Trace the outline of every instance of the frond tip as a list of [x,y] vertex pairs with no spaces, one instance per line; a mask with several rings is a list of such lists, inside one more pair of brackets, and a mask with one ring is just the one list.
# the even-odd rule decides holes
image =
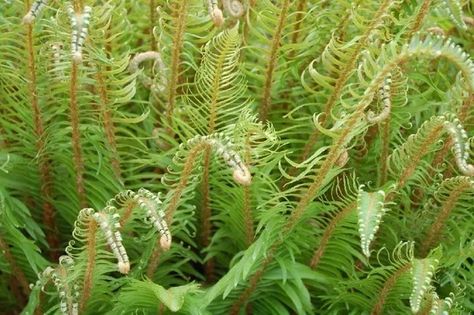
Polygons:
[[230,139],[224,137],[220,134],[217,134],[217,136],[197,136],[193,138],[188,141],[188,145],[193,146],[201,142],[203,142],[211,147],[217,154],[223,158],[227,165],[233,169],[233,177],[236,182],[242,185],[247,186],[251,184],[251,176],[250,172],[248,168],[243,162],[239,154],[230,148],[232,147]]
[[69,3],[67,10],[70,20],[72,32],[71,37],[71,50],[73,62],[77,64],[82,62],[82,48],[88,33],[88,28],[91,14],[92,10],[90,6],[85,6],[82,14],[75,13],[71,5]]
[[133,74],[139,71],[139,65],[143,62],[149,60],[154,60],[154,70],[160,77],[160,83],[155,83],[153,79],[143,74],[139,76],[143,85],[147,88],[161,92],[165,92],[167,85],[166,77],[164,74],[165,69],[165,65],[163,61],[160,53],[155,51],[146,51],[148,52],[139,53],[133,57],[130,63],[129,68],[129,72]]
[[357,201],[358,222],[362,251],[366,257],[370,257],[370,244],[374,237],[379,227],[383,215],[386,211],[384,204],[385,193],[381,190],[371,193],[363,191],[364,185],[360,185]]
[[369,111],[366,117],[368,122],[373,124],[382,122],[389,117],[391,110],[391,90],[390,92],[392,79],[391,78],[391,73],[385,79],[383,86],[380,87],[379,92],[380,98],[382,102],[383,108],[381,112],[377,116],[373,111]]
[[158,196],[145,189],[141,188],[135,196],[139,206],[141,208],[146,212],[146,214],[150,221],[155,227],[161,235],[160,241],[160,245],[162,249],[167,250],[171,247],[172,238],[167,224],[165,220],[165,214],[163,210],[159,207],[162,203]]
[[29,11],[23,18],[22,22],[25,24],[32,24],[35,19],[40,13],[49,0],[36,0],[31,7]]
[[412,292],[410,298],[410,303],[411,309],[413,313],[417,313],[419,311],[423,296],[430,286],[431,280],[439,260],[432,258],[426,258],[424,259],[414,259],[412,264],[412,268],[411,270],[413,282],[413,287]]
[[468,163],[469,155],[469,143],[467,134],[458,118],[453,118],[444,122],[444,126],[451,137],[453,141],[453,149],[456,163],[460,171],[465,175],[470,176],[474,176],[474,166]]
[[118,230],[120,227],[120,223],[118,222],[119,216],[118,214],[109,214],[105,212],[97,212],[93,214],[94,220],[98,223],[104,234],[106,239],[107,243],[116,257],[118,262],[118,268],[119,272],[123,274],[127,274],[130,269],[130,265],[127,253],[122,243],[122,238],[120,233]]
[[217,0],[208,0],[208,8],[209,14],[214,24],[214,25],[218,27],[223,25],[224,21],[224,19],[222,11],[218,6]]

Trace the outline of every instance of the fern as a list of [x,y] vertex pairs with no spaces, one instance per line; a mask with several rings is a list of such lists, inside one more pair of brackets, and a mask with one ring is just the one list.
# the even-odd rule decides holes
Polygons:
[[381,1],[161,0],[135,1],[115,0],[29,1],[3,0],[0,15],[0,310],[6,314],[118,314],[122,313],[235,314],[471,314],[473,310],[473,181],[472,136],[474,84],[472,5],[464,1]]

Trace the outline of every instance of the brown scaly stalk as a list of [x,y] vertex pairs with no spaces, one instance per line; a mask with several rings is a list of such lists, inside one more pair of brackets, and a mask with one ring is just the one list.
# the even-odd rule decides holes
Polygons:
[[72,131],[72,140],[73,156],[74,168],[76,175],[76,190],[78,195],[80,207],[85,209],[87,206],[84,183],[84,165],[82,156],[82,152],[80,140],[79,119],[79,111],[77,98],[78,74],[78,65],[76,62],[72,62],[71,78],[70,85],[70,115]]
[[[254,241],[254,233],[253,218],[251,204],[251,192],[249,186],[243,186],[243,209],[244,221],[246,236],[246,243],[248,247]],[[248,133],[245,142],[244,160],[246,165],[251,165],[250,141],[250,133]]]
[[319,245],[317,249],[314,253],[310,263],[310,266],[313,270],[316,269],[320,261],[320,260],[324,253],[327,245],[335,229],[339,223],[347,217],[347,215],[351,213],[356,207],[356,203],[352,202],[334,216],[329,223],[326,228],[319,243]]
[[422,5],[419,11],[416,16],[415,20],[407,34],[408,38],[412,37],[415,33],[419,31],[422,25],[422,23],[424,19],[428,13],[429,9],[430,6],[432,1],[430,0],[424,0]]
[[[210,206],[209,174],[210,162],[211,151],[209,146],[207,146],[204,153],[204,161],[203,178],[201,188],[202,195],[201,210],[201,244],[203,248],[207,247],[209,244],[209,240],[211,233],[211,220],[210,220],[212,213]],[[207,281],[211,282],[213,271],[213,265],[210,258],[210,260],[206,262],[205,273]]]
[[[304,11],[306,8],[306,0],[299,0],[297,3],[297,9],[296,7],[297,12],[295,16],[295,20],[296,22],[294,26],[293,33],[291,39],[291,43],[294,44],[298,43],[299,38],[301,31],[301,26],[303,19],[304,15]],[[296,50],[292,50],[290,54],[290,58],[294,57],[295,51]]]
[[12,277],[10,283],[12,288],[16,288],[20,287],[21,292],[14,292],[18,303],[24,305],[30,293],[29,283],[25,275],[21,269],[17,265],[8,245],[0,234],[0,250],[2,251],[3,255],[10,266],[12,273]]
[[262,94],[263,94],[260,110],[259,116],[261,121],[266,121],[271,107],[271,94],[273,82],[273,78],[274,72],[276,66],[278,54],[280,46],[280,41],[282,36],[282,32],[287,18],[290,1],[288,0],[284,0],[280,13],[279,17],[279,21],[272,40],[270,53],[268,57],[268,61],[265,73],[264,85]]
[[420,254],[424,257],[428,254],[430,250],[438,244],[443,229],[448,218],[455,206],[460,197],[466,190],[470,188],[472,184],[468,178],[467,180],[461,181],[457,186],[450,194],[449,196],[443,203],[436,219],[426,234],[426,236],[421,244],[420,250]]
[[83,284],[82,286],[83,290],[79,304],[79,314],[82,314],[87,304],[87,302],[91,294],[93,283],[93,274],[95,267],[96,245],[96,241],[97,223],[91,216],[89,219],[87,231],[88,231],[86,247],[87,249],[87,262],[86,267]]
[[123,213],[121,216],[120,221],[120,226],[123,228],[126,224],[132,215],[133,214],[133,210],[136,205],[136,202],[131,200],[132,201],[127,201],[124,212]]
[[183,46],[184,33],[186,28],[186,19],[188,0],[184,0],[175,2],[177,6],[176,29],[173,39],[173,48],[171,56],[170,78],[168,82],[168,92],[166,113],[167,133],[172,136],[174,133],[172,129],[173,115],[176,98],[178,90],[179,75],[181,55],[181,51]]
[[150,19],[149,17],[150,23],[149,27],[150,39],[150,50],[153,51],[157,51],[157,44],[156,40],[154,36],[153,29],[156,23],[156,10],[155,12],[156,7],[155,0],[150,0],[149,3]]
[[380,186],[384,185],[387,179],[387,165],[389,152],[390,136],[390,126],[391,118],[390,116],[382,123],[381,127],[382,131],[381,140],[382,148],[380,160],[381,162],[380,167],[380,171],[379,186]]
[[[50,201],[52,198],[52,191],[51,182],[52,182],[49,157],[45,153],[45,137],[44,124],[39,105],[38,99],[35,56],[33,41],[33,28],[32,24],[26,24],[26,48],[28,55],[28,67],[29,81],[28,88],[30,95],[30,101],[32,106],[34,127],[34,131],[37,139],[36,144],[36,150],[41,153],[38,158],[39,175],[40,175],[41,194],[43,199],[43,213],[42,215],[43,223],[48,230],[47,237],[47,241],[49,245],[51,258],[55,260],[58,258],[59,240],[55,217],[55,211]],[[29,1],[26,1],[26,10],[28,11],[30,7]]]
[[96,74],[98,85],[99,97],[101,105],[102,118],[104,125],[107,140],[112,156],[111,160],[112,168],[117,178],[121,180],[121,174],[120,159],[117,150],[116,138],[115,133],[115,129],[112,118],[112,110],[108,109],[109,99],[107,93],[107,89],[103,74],[99,69]]
[[407,263],[400,268],[393,274],[388,278],[383,287],[377,299],[377,301],[372,310],[371,315],[378,315],[382,314],[384,304],[387,297],[390,291],[400,277],[405,273],[411,268],[411,263]]
[[[326,102],[324,106],[324,115],[322,115],[320,123],[323,128],[327,127],[330,115],[333,108],[339,98],[346,83],[352,71],[355,67],[360,54],[367,45],[367,42],[373,30],[377,28],[381,20],[386,13],[386,11],[389,7],[391,0],[384,0],[381,4],[368,28],[366,30],[359,41],[352,54],[352,58],[345,64],[345,66],[336,82],[334,89]],[[303,149],[303,152],[300,158],[300,162],[306,160],[310,154],[319,136],[319,131],[315,128]]]
[[[178,184],[174,190],[173,195],[165,211],[166,215],[166,221],[169,227],[171,226],[172,220],[175,212],[177,208],[183,192],[187,185],[189,178],[192,173],[195,161],[198,156],[205,148],[205,144],[197,144],[189,153],[189,155],[184,165]],[[161,249],[160,243],[158,238],[155,247],[150,259],[146,274],[151,279],[158,266]]]

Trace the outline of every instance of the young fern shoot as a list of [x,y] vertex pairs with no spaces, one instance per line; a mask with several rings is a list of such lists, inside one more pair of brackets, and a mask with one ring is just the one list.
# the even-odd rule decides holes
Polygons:
[[434,274],[436,267],[438,263],[438,260],[433,258],[426,258],[424,259],[414,259],[412,265],[411,272],[413,280],[413,289],[410,298],[410,304],[412,312],[415,314],[419,311],[423,296],[430,286],[431,280]]
[[146,52],[140,53],[134,56],[129,65],[129,72],[133,74],[139,71],[140,69],[139,67],[142,62],[149,60],[154,60],[154,69],[155,73],[159,75],[160,82],[156,83],[155,80],[146,75],[142,73],[139,76],[142,83],[146,88],[163,93],[167,90],[167,81],[166,76],[164,73],[166,68],[160,53],[155,51],[148,51]]
[[68,256],[61,256],[59,259],[59,266],[55,268],[48,267],[43,271],[40,282],[41,281],[44,283],[51,279],[57,289],[60,301],[59,307],[62,314],[67,315],[79,315],[78,306],[78,302],[79,292],[78,287],[75,283],[71,283],[68,279],[68,275],[72,270],[74,266],[74,262],[72,258]]
[[105,236],[107,243],[116,257],[118,262],[118,268],[121,274],[126,274],[130,271],[130,264],[128,256],[124,247],[122,243],[122,239],[121,235],[119,231],[120,226],[119,219],[119,215],[115,213],[110,215],[110,212],[114,212],[117,210],[113,207],[109,206],[104,209],[105,211],[101,212],[97,212],[92,215],[94,219],[99,225]]
[[224,12],[234,18],[240,18],[244,13],[244,8],[241,2],[237,0],[222,0],[223,8],[224,8]]
[[[155,194],[143,188],[142,188],[136,193],[130,190],[123,191],[117,195],[107,203],[108,207],[112,207],[112,203],[116,203],[121,207],[127,205],[128,209],[133,209],[137,204],[141,211],[142,210],[146,217],[160,234],[160,245],[162,249],[167,250],[170,248],[172,241],[172,237],[166,221],[166,217],[164,212],[162,209],[162,203],[159,194]],[[128,217],[128,214],[124,215]],[[128,203],[132,202],[132,204]]]
[[88,29],[92,8],[86,5],[82,14],[75,13],[73,8],[71,5],[67,5],[67,10],[70,20],[72,30],[71,39],[71,50],[73,61],[74,63],[78,64],[82,62],[82,49],[86,38],[88,33]]
[[233,169],[233,177],[236,182],[242,185],[247,186],[251,184],[251,176],[250,172],[248,168],[243,162],[239,154],[231,149],[231,143],[229,139],[221,134],[216,135],[218,136],[197,136],[193,138],[188,141],[188,145],[194,146],[199,143],[204,143],[210,146],[217,154],[223,158],[227,165]]
[[162,249],[167,250],[170,248],[172,240],[171,234],[165,219],[165,214],[161,207],[162,202],[159,198],[159,195],[156,195],[145,189],[141,188],[138,192],[134,197],[137,201],[139,206],[146,214],[150,221],[160,234],[161,236],[160,240],[160,244]]
[[380,87],[379,92],[380,98],[382,102],[383,107],[381,112],[377,116],[373,111],[369,111],[366,116],[368,122],[372,124],[380,123],[388,118],[390,114],[392,105],[391,100],[391,82],[392,84],[391,73],[385,79],[383,86]]
[[29,11],[23,18],[22,22],[25,24],[32,24],[33,22],[36,18],[41,12],[48,2],[50,0],[36,0],[32,5]]
[[217,0],[208,0],[208,11],[212,21],[213,21],[214,25],[218,27],[222,26],[224,22],[224,19],[222,11],[218,6],[218,4]]
[[458,118],[453,117],[452,121],[448,120],[444,121],[444,126],[451,137],[453,141],[453,148],[455,159],[457,166],[461,172],[465,175],[470,176],[474,176],[474,165],[468,163],[469,157],[469,142],[467,134]]
[[370,244],[379,228],[383,214],[386,212],[384,205],[385,194],[383,190],[371,193],[363,191],[364,185],[360,185],[357,200],[358,226],[361,242],[361,247],[363,252],[366,257],[370,257]]

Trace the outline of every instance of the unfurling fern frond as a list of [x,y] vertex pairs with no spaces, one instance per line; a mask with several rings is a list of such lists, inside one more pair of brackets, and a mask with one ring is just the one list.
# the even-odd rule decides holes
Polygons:
[[[221,130],[227,125],[237,119],[241,110],[244,109],[248,101],[245,97],[246,85],[246,81],[238,66],[240,43],[240,36],[238,32],[238,27],[234,26],[233,28],[225,30],[216,36],[204,46],[201,64],[197,71],[194,84],[189,87],[189,93],[185,94],[185,99],[188,105],[186,108],[186,113],[189,117],[194,134],[208,135]],[[188,134],[188,137],[193,136]]]
[[428,290],[431,285],[431,280],[435,272],[438,263],[438,259],[434,258],[426,258],[424,259],[414,259],[412,263],[411,272],[413,279],[413,287],[412,292],[410,298],[410,303],[411,309],[413,313],[417,313],[419,309],[424,295]]
[[369,245],[374,238],[375,234],[379,228],[383,214],[386,210],[384,207],[384,202],[385,194],[383,190],[371,193],[363,191],[364,185],[359,186],[359,192],[357,200],[358,222],[362,251],[368,258],[370,255]]

